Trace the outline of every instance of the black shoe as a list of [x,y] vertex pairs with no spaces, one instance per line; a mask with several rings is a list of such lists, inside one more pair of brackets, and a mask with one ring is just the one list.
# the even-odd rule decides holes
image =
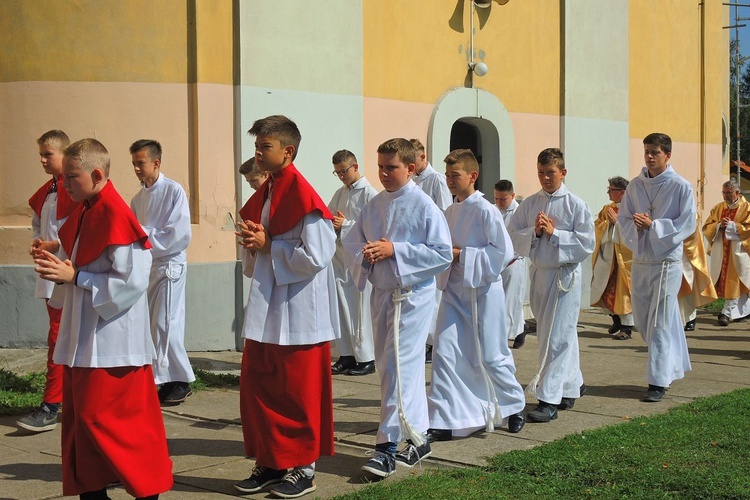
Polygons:
[[661,386],[649,385],[648,389],[645,395],[642,400],[644,402],[658,402],[662,400],[666,390],[666,388]]
[[621,327],[621,320],[619,316],[619,315],[613,314],[609,315],[612,317],[613,323],[609,328],[608,331],[609,334],[614,334],[620,331]]
[[171,393],[174,383],[172,382],[167,382],[163,384],[162,384],[158,391],[158,398],[160,403],[164,403],[164,398]]
[[620,331],[613,335],[614,340],[630,340],[632,337],[632,327],[629,327],[623,326]]
[[563,397],[560,403],[556,406],[558,410],[568,410],[573,408],[575,404],[576,400],[576,398]]
[[259,491],[268,486],[280,483],[287,473],[287,470],[278,470],[256,465],[253,470],[250,477],[235,484],[234,487],[239,491],[245,493],[254,493]]
[[527,334],[525,328],[524,331],[516,336],[516,337],[513,341],[512,349],[519,349],[525,345],[525,339]]
[[358,376],[371,374],[375,372],[375,365],[374,360],[366,362],[358,363],[357,362],[356,366],[350,369],[345,373],[348,375]]
[[425,363],[431,363],[432,361],[432,354],[433,346],[428,344],[427,346],[426,344],[425,357]]
[[188,397],[192,395],[192,391],[189,384],[185,382],[174,382],[172,386],[171,391],[165,396],[161,402],[168,405],[177,404],[184,402]]
[[508,431],[511,433],[517,433],[521,431],[525,424],[525,416],[522,410],[521,412],[508,416]]
[[418,447],[408,440],[406,445],[402,450],[397,452],[395,458],[397,464],[411,468],[418,463],[424,458],[431,456],[431,448],[429,442],[426,442],[422,445]]
[[[556,405],[558,410],[568,410],[573,408],[576,402],[577,398],[563,397],[560,404]],[[582,397],[587,391],[587,386],[584,384],[582,384],[579,389],[579,397]]]
[[721,314],[718,317],[718,325],[724,327],[728,326],[730,321],[730,319],[727,315]]
[[427,434],[427,439],[429,443],[440,441],[452,441],[452,430],[448,429],[428,429]]
[[541,401],[539,403],[535,410],[528,413],[527,418],[529,422],[545,423],[557,419],[558,415],[557,407],[555,405]]
[[341,356],[332,366],[331,370],[332,374],[343,374],[357,365],[356,359],[352,356]]
[[361,467],[361,470],[368,472],[382,478],[387,477],[395,473],[395,458],[393,455],[377,450],[368,453],[373,453],[373,457],[366,464]]
[[308,478],[301,468],[294,468],[284,476],[280,484],[271,491],[272,494],[281,498],[297,498],[316,490],[316,484],[314,476]]
[[696,320],[691,320],[687,322],[684,327],[684,331],[694,331],[696,326]]

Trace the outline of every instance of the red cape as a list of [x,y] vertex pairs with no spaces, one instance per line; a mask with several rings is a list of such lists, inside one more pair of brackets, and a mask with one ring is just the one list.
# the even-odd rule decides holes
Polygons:
[[39,218],[41,215],[41,211],[53,181],[57,183],[57,208],[56,219],[59,220],[67,217],[78,207],[79,203],[72,200],[62,184],[62,175],[59,179],[52,178],[36,191],[29,200],[29,204]]
[[100,256],[109,245],[128,245],[138,241],[146,249],[152,248],[147,236],[143,230],[135,215],[116,190],[108,179],[105,186],[95,197],[80,204],[63,225],[58,234],[63,247],[67,255],[71,257],[76,238],[80,239],[74,263],[77,267],[86,265],[92,262]]
[[285,233],[291,229],[306,215],[314,211],[320,211],[323,218],[333,220],[333,216],[323,201],[314,189],[296,168],[294,164],[290,164],[268,179],[250,198],[239,212],[243,220],[250,220],[256,223],[260,223],[262,209],[272,183],[273,187],[273,195],[270,208],[268,234],[274,236]]

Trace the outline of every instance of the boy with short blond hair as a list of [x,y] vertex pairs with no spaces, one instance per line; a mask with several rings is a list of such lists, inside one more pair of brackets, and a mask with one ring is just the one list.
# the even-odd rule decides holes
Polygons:
[[181,185],[161,174],[162,148],[160,142],[149,139],[142,139],[133,143],[129,149],[135,174],[141,182],[142,189],[132,198],[131,207],[149,238],[153,260],[149,280],[148,297],[152,336],[157,352],[157,358],[153,366],[156,384],[161,386],[159,390],[159,399],[161,403],[169,405],[179,404],[192,394],[190,383],[196,380],[185,347],[185,290],[187,278],[187,248],[191,239],[191,222],[187,197]]
[[[377,148],[379,177],[385,189],[364,206],[355,225],[343,241],[349,256],[352,276],[359,289],[363,290],[367,281],[372,284],[371,309],[375,347],[375,360],[381,384],[381,414],[374,456],[361,469],[380,477],[387,477],[394,473],[396,461],[410,468],[431,453],[426,434],[429,424],[425,390],[425,366],[424,347],[430,325],[424,319],[432,316],[435,305],[435,276],[449,267],[452,258],[450,232],[442,211],[411,180],[415,168],[416,152],[409,140],[398,138],[384,142]],[[398,443],[404,438],[409,442],[396,456]]]
[[508,345],[508,331],[505,312],[505,301],[501,272],[513,258],[513,247],[500,213],[474,186],[479,174],[478,162],[470,149],[459,149],[451,152],[445,157],[447,185],[456,201],[445,211],[453,243],[453,262],[450,268],[438,276],[437,285],[443,292],[437,320],[431,382],[428,395],[430,427],[427,438],[434,441],[450,440],[454,436],[466,436],[483,428],[490,432],[507,421],[509,433],[518,433],[524,425],[525,396],[515,376],[515,364]]
[[[46,250],[59,256],[61,248],[58,239],[58,231],[78,204],[72,201],[63,186],[62,165],[64,149],[70,145],[69,137],[61,130],[50,130],[42,135],[37,141],[41,165],[46,173],[52,176],[29,200],[29,204],[33,210],[32,226],[33,230],[33,240],[29,253],[36,259],[42,250]],[[19,427],[34,432],[53,430],[57,424],[59,405],[62,399],[63,368],[52,361],[59,330],[61,311],[48,305],[54,288],[54,284],[37,276],[36,280],[35,297],[44,299],[49,319],[47,364],[45,385],[42,404],[29,415],[16,421]]]
[[336,246],[332,215],[318,194],[293,164],[302,137],[295,123],[285,116],[273,115],[256,121],[248,133],[255,136],[255,160],[259,168],[270,175],[269,181],[249,199],[240,212],[237,235],[242,248],[243,271],[251,279],[242,335],[245,339],[240,384],[240,406],[246,457],[255,457],[255,466],[250,477],[234,485],[242,493],[253,493],[275,484],[272,494],[285,498],[297,498],[315,490],[315,462],[322,455],[333,455],[333,415],[330,341],[339,337],[338,314],[332,260]]
[[64,184],[73,201],[82,202],[61,228],[59,234],[64,260],[45,250],[35,261],[36,270],[42,278],[57,284],[64,296],[60,333],[54,354],[54,361],[64,366],[62,436],[63,495],[79,495],[83,498],[107,498],[106,486],[120,480],[127,492],[135,497],[153,499],[173,486],[172,464],[168,453],[164,425],[154,385],[152,366],[155,353],[150,331],[146,293],[151,260],[149,240],[134,215],[109,180],[109,156],[105,147],[96,139],[84,139],[66,148],[63,164]]
[[537,159],[537,173],[542,189],[522,201],[508,228],[514,247],[519,254],[529,257],[531,264],[531,307],[537,322],[540,369],[526,390],[536,396],[539,404],[526,418],[531,422],[548,422],[557,418],[559,410],[572,408],[577,398],[583,395],[585,388],[580,367],[577,328],[581,299],[581,263],[593,252],[595,244],[593,217],[584,201],[571,193],[563,182],[567,172],[562,151],[556,148],[542,150]]

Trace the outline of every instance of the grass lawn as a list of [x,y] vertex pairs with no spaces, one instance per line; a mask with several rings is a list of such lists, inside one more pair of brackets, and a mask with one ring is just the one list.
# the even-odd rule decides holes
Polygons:
[[663,415],[633,419],[629,422],[572,435],[530,450],[510,452],[492,457],[487,467],[432,471],[400,481],[386,480],[340,498],[353,499],[414,499],[449,498],[453,499],[512,498],[636,498],[641,499],[750,498],[750,389],[741,389],[727,394],[701,399],[672,409]]
[[[353,499],[400,499],[567,498],[635,498],[639,499],[750,498],[750,389],[740,389],[720,396],[698,399],[691,403],[673,408],[663,415],[635,418],[628,422],[572,435],[530,450],[508,452],[493,457],[486,467],[431,471],[399,481],[387,479],[340,498]],[[24,414],[40,404],[44,382],[44,373],[21,375],[0,368],[0,415]],[[235,375],[218,375],[198,370],[195,390],[239,385]]]
[[[0,415],[16,415],[28,413],[41,404],[45,381],[45,375],[42,371],[22,375],[0,368]],[[217,374],[202,370],[195,370],[196,380],[192,385],[193,392],[214,387],[228,387],[239,386],[239,376],[230,374]]]

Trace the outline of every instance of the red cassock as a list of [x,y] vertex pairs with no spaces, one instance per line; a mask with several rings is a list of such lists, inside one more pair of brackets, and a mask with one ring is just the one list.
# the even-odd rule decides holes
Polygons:
[[[62,437],[63,495],[79,495],[85,492],[101,490],[114,481],[121,481],[127,492],[136,497],[152,496],[169,490],[173,486],[172,465],[167,446],[166,436],[151,365],[98,368],[65,366],[64,371],[63,390]],[[71,255],[76,239],[79,245],[73,260],[78,267],[94,262],[110,245],[140,245],[144,248],[151,248],[147,237],[130,208],[115,190],[110,181],[105,186],[96,197],[81,204],[70,216],[59,232],[60,240],[67,254]],[[63,323],[62,332],[68,326]]]
[[[255,458],[256,464],[277,469],[283,469],[310,464],[323,455],[329,456],[334,454],[332,392],[330,343],[326,342],[312,345],[279,345],[246,340],[243,354],[240,396],[240,405],[246,456]],[[319,211],[325,219],[334,219],[325,203],[291,163],[272,177],[250,198],[240,212],[242,219],[259,223],[263,206],[272,188],[272,192],[268,229],[269,235],[274,236],[290,231],[308,212]]]

